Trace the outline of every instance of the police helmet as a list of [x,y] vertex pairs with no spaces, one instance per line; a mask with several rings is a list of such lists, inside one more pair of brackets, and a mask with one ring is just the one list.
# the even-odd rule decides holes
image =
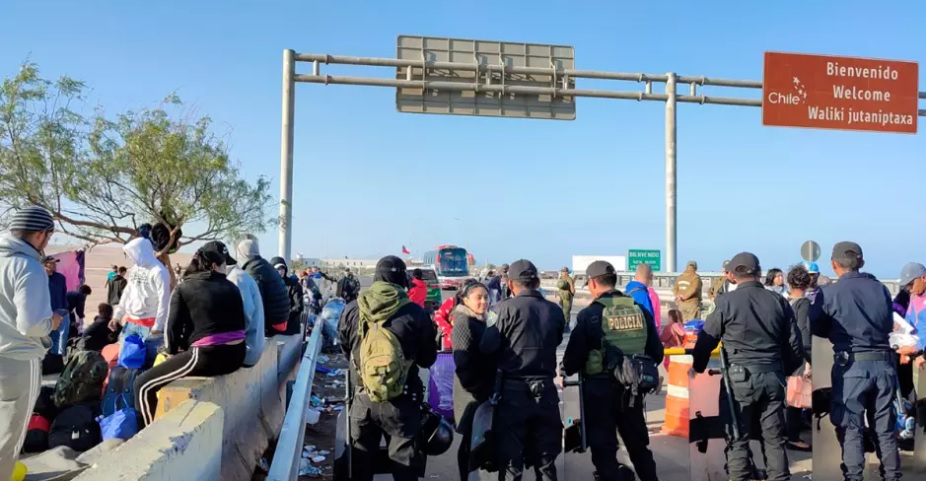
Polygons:
[[424,404],[422,415],[422,435],[425,442],[425,451],[428,456],[438,456],[443,454],[449,450],[453,442],[453,428],[449,422],[441,415],[433,411],[429,405]]

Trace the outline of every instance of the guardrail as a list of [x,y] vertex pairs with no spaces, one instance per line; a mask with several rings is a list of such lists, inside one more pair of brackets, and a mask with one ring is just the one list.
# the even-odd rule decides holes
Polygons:
[[306,427],[306,414],[312,391],[317,360],[321,349],[321,337],[322,327],[320,322],[313,328],[306,347],[297,376],[275,451],[267,478],[270,481],[297,481],[299,471]]

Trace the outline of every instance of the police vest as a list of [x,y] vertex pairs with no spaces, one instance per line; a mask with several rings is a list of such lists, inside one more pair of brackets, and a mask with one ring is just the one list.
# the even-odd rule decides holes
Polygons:
[[604,307],[601,318],[602,333],[602,350],[591,350],[586,365],[585,371],[587,375],[596,375],[614,366],[606,366],[605,355],[609,349],[617,349],[627,356],[644,353],[648,334],[646,320],[642,310],[631,297],[621,296],[598,298],[595,302]]

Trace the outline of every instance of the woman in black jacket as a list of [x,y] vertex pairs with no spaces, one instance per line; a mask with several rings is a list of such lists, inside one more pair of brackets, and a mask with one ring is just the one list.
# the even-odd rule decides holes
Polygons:
[[181,282],[172,294],[166,329],[168,359],[138,376],[134,386],[136,410],[140,413],[139,424],[142,428],[153,421],[157,403],[157,392],[164,386],[175,380],[188,376],[216,376],[228,374],[237,370],[243,363],[246,354],[245,337],[245,317],[243,303],[239,290],[225,275],[225,265],[230,258],[226,247],[220,242],[214,241],[206,244],[196,252]]
[[490,397],[494,383],[495,375],[494,362],[481,353],[479,347],[483,335],[486,329],[486,318],[488,303],[488,291],[485,285],[471,279],[462,286],[456,298],[456,305],[451,314],[453,356],[455,364],[454,388],[453,393],[454,416],[457,421],[457,432],[463,436],[458,453],[458,462],[460,479],[468,479],[469,473],[470,446],[473,418],[476,408]]

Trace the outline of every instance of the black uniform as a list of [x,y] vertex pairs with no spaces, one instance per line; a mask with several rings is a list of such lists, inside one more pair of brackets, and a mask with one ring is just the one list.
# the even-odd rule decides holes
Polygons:
[[[521,480],[525,465],[534,466],[537,479],[555,481],[557,476],[554,464],[562,449],[562,435],[563,427],[560,416],[558,392],[554,382],[557,360],[556,350],[561,342],[566,321],[559,306],[547,300],[536,290],[526,290],[495,305],[498,321],[487,329],[480,344],[482,353],[495,355],[503,381],[500,400],[495,413],[495,423],[497,458],[501,470],[500,479]],[[521,260],[511,264],[511,278],[517,280],[531,280],[539,283],[536,267],[528,261]]]
[[[352,468],[353,481],[369,481],[373,479],[376,459],[383,434],[389,439],[387,447],[394,480],[399,481],[410,481],[417,480],[424,462],[424,457],[418,437],[421,427],[421,406],[423,399],[423,387],[419,374],[419,367],[427,369],[435,362],[437,354],[436,329],[430,318],[419,305],[409,302],[398,309],[383,326],[396,336],[402,348],[405,359],[414,360],[407,377],[405,393],[398,398],[382,403],[372,402],[364,391],[355,368],[359,354],[360,340],[357,335],[360,318],[358,301],[353,301],[345,307],[339,325],[339,335],[342,349],[350,361],[351,385],[356,387],[349,406]],[[405,284],[405,265],[400,258],[389,256],[379,262],[374,282],[387,282],[398,287]],[[388,261],[388,266],[382,265]]]
[[[804,362],[802,339],[790,303],[779,294],[768,290],[758,281],[737,282],[737,288],[717,299],[716,308],[706,320],[693,352],[693,369],[700,374],[706,369],[711,353],[721,340],[728,360],[727,377],[730,381],[735,413],[731,413],[726,388],[722,385],[720,393],[720,414],[731,423],[735,419],[738,424],[739,438],[734,438],[732,429],[728,429],[727,467],[730,480],[737,481],[752,479],[750,440],[755,425],[761,427],[769,481],[790,480],[789,464],[786,449],[784,405],[786,377]],[[758,259],[750,253],[740,253],[730,261],[730,271],[736,274],[757,275],[760,271]]]
[[[835,355],[832,376],[831,418],[843,449],[843,470],[847,481],[863,480],[864,456],[863,432],[867,421],[876,436],[885,480],[900,480],[900,460],[897,440],[895,435],[896,409],[894,402],[898,388],[898,381],[889,336],[893,328],[893,313],[892,300],[888,289],[873,276],[855,271],[843,274],[836,283],[819,288],[812,303],[810,312],[811,328],[814,335],[830,339],[833,345]],[[838,260],[854,256],[861,261],[863,253],[858,245],[850,242],[840,242],[834,247],[833,258]]]
[[[618,448],[617,432],[624,439],[630,459],[641,481],[658,481],[652,452],[648,449],[649,439],[644,410],[643,402],[627,403],[625,397],[625,388],[609,371],[593,376],[585,376],[583,384],[587,441],[592,453],[592,461],[601,480],[606,481],[617,481],[622,480],[616,456]],[[564,375],[570,376],[583,369],[592,350],[601,350],[603,332],[601,319],[604,306],[598,303],[592,303],[578,313],[576,325],[569,339],[563,358]],[[645,307],[640,306],[647,323],[647,333],[645,353],[657,364],[663,361],[663,349],[652,315]],[[610,290],[599,297],[625,297],[619,290]]]

